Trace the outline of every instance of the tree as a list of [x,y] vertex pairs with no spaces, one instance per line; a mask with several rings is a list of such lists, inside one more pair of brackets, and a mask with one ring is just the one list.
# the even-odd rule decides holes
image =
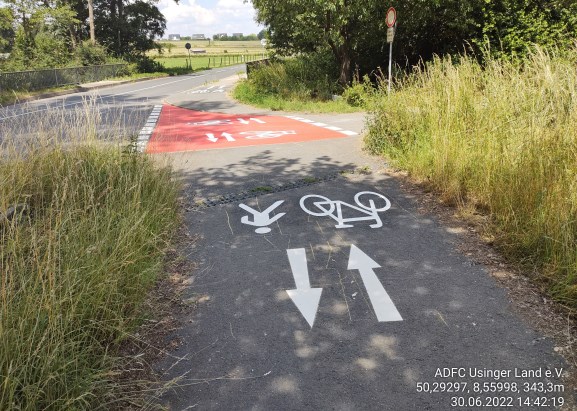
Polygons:
[[3,53],[10,52],[13,46],[15,38],[14,21],[14,17],[13,13],[11,9],[7,7],[2,7],[0,10],[0,52]]
[[577,2],[573,0],[416,0],[409,1],[389,0],[388,4],[380,0],[355,1],[351,0],[251,0],[257,12],[257,21],[265,25],[274,48],[282,55],[320,51],[330,49],[339,67],[339,82],[344,85],[350,82],[353,69],[359,69],[361,73],[369,73],[377,67],[384,65],[388,58],[386,39],[385,13],[389,6],[395,7],[399,16],[393,49],[395,60],[403,65],[413,65],[422,60],[429,60],[435,55],[454,54],[471,51],[482,57],[485,46],[490,45],[491,52],[498,56],[509,56],[513,54],[525,54],[532,42],[548,47],[569,47],[577,37]]
[[88,2],[89,23],[90,33],[90,40],[93,45],[97,44],[96,43],[95,32],[94,17],[94,13],[93,0],[87,0]]
[[287,55],[297,52],[314,52],[326,48],[330,49],[339,67],[339,83],[345,85],[350,83],[352,76],[352,69],[354,60],[360,49],[359,39],[366,33],[382,32],[385,23],[383,16],[385,7],[382,0],[367,0],[362,2],[353,0],[298,0],[283,2],[276,0],[251,0],[257,12],[257,21],[265,25],[269,32],[272,44],[279,53]]
[[124,0],[94,0],[95,8],[95,15],[96,35],[100,42],[106,46],[116,56],[129,58],[143,55],[147,51],[155,48],[155,38],[160,37],[164,34],[166,27],[166,20],[153,1],[137,0],[129,3]]

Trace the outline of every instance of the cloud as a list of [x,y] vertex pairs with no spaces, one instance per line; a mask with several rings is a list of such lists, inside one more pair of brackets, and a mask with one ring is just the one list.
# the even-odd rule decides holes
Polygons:
[[183,35],[189,35],[195,33],[203,33],[208,36],[218,33],[225,32],[231,34],[236,31],[244,34],[257,33],[262,29],[254,20],[255,12],[251,3],[246,3],[242,0],[220,0],[216,1],[190,0],[180,0],[178,5],[172,0],[161,0],[157,6],[164,15],[167,21],[167,27],[166,34],[177,33]]

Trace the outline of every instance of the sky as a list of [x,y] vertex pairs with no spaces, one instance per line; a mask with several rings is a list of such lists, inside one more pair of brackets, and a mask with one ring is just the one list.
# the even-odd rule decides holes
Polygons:
[[177,5],[174,0],[162,0],[158,3],[158,7],[167,20],[167,28],[165,32],[165,38],[170,34],[179,34],[183,36],[194,34],[205,34],[208,38],[217,33],[226,33],[230,35],[233,33],[256,34],[263,28],[254,21],[255,11],[251,2],[245,4],[243,0],[180,0]]

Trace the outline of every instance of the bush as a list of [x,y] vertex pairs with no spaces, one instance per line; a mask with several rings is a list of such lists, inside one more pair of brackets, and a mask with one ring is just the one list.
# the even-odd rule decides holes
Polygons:
[[577,101],[574,94],[577,89],[577,49],[568,58],[549,55],[537,49],[523,64],[488,59],[484,68],[469,57],[462,57],[458,66],[450,58],[438,59],[404,79],[397,91],[379,100],[370,117],[366,145],[372,152],[386,155],[399,165],[440,192],[445,200],[488,213],[491,218],[490,236],[510,257],[540,268],[553,296],[564,303],[577,307],[577,127]]
[[96,44],[93,44],[89,41],[85,41],[78,45],[75,51],[75,54],[79,64],[83,66],[100,65],[107,63],[108,55],[106,49],[100,45]]
[[158,62],[151,58],[147,56],[138,56],[133,58],[131,62],[135,64],[137,72],[142,73],[147,73],[164,72],[164,66]]
[[320,53],[312,55],[304,55],[284,60],[273,60],[267,65],[260,65],[251,71],[249,80],[259,92],[274,94],[284,98],[327,100],[339,91],[337,68],[336,63],[329,53]]
[[357,79],[354,80],[352,85],[344,90],[342,96],[348,104],[354,107],[361,107],[365,108],[368,107],[370,101],[375,93],[375,89],[368,76],[364,76],[362,82]]

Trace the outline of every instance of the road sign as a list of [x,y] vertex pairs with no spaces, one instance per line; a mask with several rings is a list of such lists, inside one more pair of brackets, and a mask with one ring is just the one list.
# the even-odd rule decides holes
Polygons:
[[392,43],[394,39],[394,27],[389,27],[387,30],[387,43]]
[[391,28],[395,25],[397,18],[396,10],[392,7],[390,7],[387,12],[386,17],[386,23],[389,28]]
[[188,50],[192,49],[191,48],[191,44],[187,42],[185,45],[185,48]]

